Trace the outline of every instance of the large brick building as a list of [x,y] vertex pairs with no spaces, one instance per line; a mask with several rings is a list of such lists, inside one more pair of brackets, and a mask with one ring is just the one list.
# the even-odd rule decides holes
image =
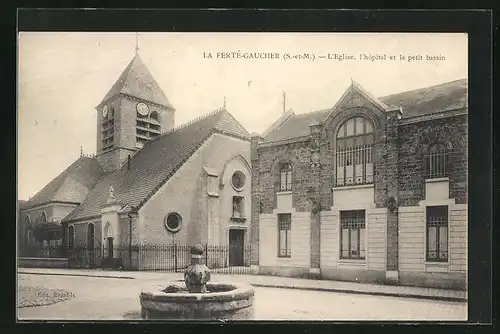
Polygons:
[[251,236],[254,249],[252,263],[261,273],[296,276],[309,276],[363,282],[381,282],[434,287],[467,288],[467,80],[463,79],[439,85],[377,98],[353,82],[336,104],[328,109],[297,115],[288,111],[261,135],[253,134],[251,140],[252,182],[252,209]]
[[[32,232],[34,225],[53,220],[62,222],[64,233],[64,243],[74,249],[81,247],[89,250],[102,249],[92,261],[124,259],[129,253],[118,250],[123,245],[125,250],[130,245],[166,245],[170,244],[191,245],[198,243],[214,245],[232,245],[234,262],[243,261],[242,250],[249,241],[250,209],[251,200],[250,135],[224,107],[180,126],[174,126],[175,111],[137,53],[96,109],[97,148],[95,156],[82,156],[33,197],[25,203],[20,213],[21,227],[21,245],[33,242]],[[143,270],[152,264],[147,255],[144,259],[134,258],[132,266]]]

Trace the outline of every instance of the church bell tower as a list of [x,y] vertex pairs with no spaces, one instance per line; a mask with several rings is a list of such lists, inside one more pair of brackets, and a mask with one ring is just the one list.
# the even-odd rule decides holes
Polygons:
[[140,149],[150,140],[174,128],[174,120],[175,110],[141,59],[136,48],[136,54],[106,95],[96,108],[97,112],[97,146],[96,151],[98,161],[105,172],[110,172],[119,169],[127,160],[129,155],[133,155],[136,151]]

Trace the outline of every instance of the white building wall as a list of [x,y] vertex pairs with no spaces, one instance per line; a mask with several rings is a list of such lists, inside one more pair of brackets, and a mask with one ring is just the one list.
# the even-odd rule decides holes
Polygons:
[[[321,272],[324,278],[356,280],[363,280],[369,277],[375,280],[385,275],[386,257],[386,242],[387,216],[385,208],[375,208],[374,199],[374,188],[372,184],[365,186],[354,186],[338,188],[333,188],[333,205],[330,211],[321,211],[321,218],[320,259]],[[340,259],[340,211],[346,210],[365,210],[366,237],[365,242],[366,255],[364,260],[354,260]],[[367,272],[374,272],[368,276]]]
[[[454,199],[449,199],[449,182],[446,178],[436,180],[427,180],[426,185],[426,197],[418,206],[404,207],[399,207],[399,268],[403,284],[420,284],[434,285],[461,284],[459,283],[446,283],[452,281],[465,281],[467,272],[467,204],[456,204]],[[426,206],[448,205],[448,262],[426,262],[426,254],[427,237],[426,233]]]
[[[274,210],[273,214],[260,214],[259,235],[259,264],[263,267],[282,267],[305,268],[309,269],[310,265],[310,228],[311,220],[309,212],[296,212],[292,205],[292,196],[291,192],[278,193],[278,207]],[[278,213],[291,213],[291,258],[278,257]]]

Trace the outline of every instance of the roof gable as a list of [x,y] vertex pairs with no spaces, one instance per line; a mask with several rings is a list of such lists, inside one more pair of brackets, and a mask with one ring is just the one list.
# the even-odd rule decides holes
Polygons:
[[264,137],[264,141],[277,141],[300,137],[309,135],[310,133],[309,125],[315,121],[322,122],[325,118],[330,109],[321,110],[302,114],[295,114],[288,117],[285,122],[282,123],[277,126]]
[[100,179],[82,204],[66,217],[63,221],[68,221],[100,215],[101,205],[105,204],[109,193],[109,187],[113,186],[115,198],[119,204],[140,207],[164,184],[170,179],[213,133],[218,132],[240,137],[248,136],[248,132],[225,110],[220,110],[180,126],[149,142],[130,159],[130,165],[126,164],[120,169],[104,176]]
[[383,102],[364,89],[361,85],[353,81],[352,81],[350,86],[345,91],[341,97],[329,112],[325,119],[329,118],[334,114],[338,113],[339,109],[344,109],[351,106],[356,106],[360,104],[360,99],[366,99],[376,107],[382,111],[388,111],[389,107]]
[[123,94],[140,98],[166,107],[173,108],[162,90],[137,53],[135,56],[127,66],[101,102],[100,105],[104,103],[113,97],[119,94]]
[[346,99],[351,92],[356,92],[376,105],[383,110],[387,111],[402,108],[402,119],[407,118],[451,110],[467,108],[467,79],[462,79],[442,84],[376,98],[365,90],[358,84],[353,82],[338,101],[333,108],[326,109],[302,114],[290,115],[281,123],[277,126],[271,127],[269,133],[264,137],[264,141],[271,142],[301,137],[309,135],[309,125],[315,122],[323,123],[329,116],[336,112],[339,106],[345,106],[342,101]]
[[23,207],[28,208],[51,202],[64,202],[81,203],[89,191],[95,184],[101,175],[101,169],[96,159],[82,156],[78,159],[55,178],[25,203]]
[[244,127],[228,112],[224,109],[222,109],[219,121],[215,124],[214,129],[219,132],[237,137],[242,138],[249,140],[250,135]]

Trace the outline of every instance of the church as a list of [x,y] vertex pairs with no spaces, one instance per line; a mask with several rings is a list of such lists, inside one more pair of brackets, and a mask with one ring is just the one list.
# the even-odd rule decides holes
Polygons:
[[146,257],[142,258],[125,251],[137,245],[192,245],[197,244],[231,246],[233,260],[237,264],[244,261],[242,254],[250,239],[251,172],[250,167],[250,133],[223,107],[182,125],[175,125],[176,111],[137,53],[96,108],[96,129],[97,140],[96,155],[83,155],[23,205],[19,213],[19,241],[21,246],[34,244],[33,231],[35,225],[52,221],[61,223],[63,233],[62,244],[72,249],[98,250],[89,261],[98,265],[102,262],[128,264],[134,269],[147,269],[154,264]]
[[257,251],[252,253],[252,264],[258,266],[259,273],[266,274],[364,282],[461,289],[467,288],[467,80],[463,79],[381,97],[376,97],[353,81],[335,105],[326,109],[300,114],[289,111],[285,113],[261,135],[251,134],[252,190],[251,243]]

